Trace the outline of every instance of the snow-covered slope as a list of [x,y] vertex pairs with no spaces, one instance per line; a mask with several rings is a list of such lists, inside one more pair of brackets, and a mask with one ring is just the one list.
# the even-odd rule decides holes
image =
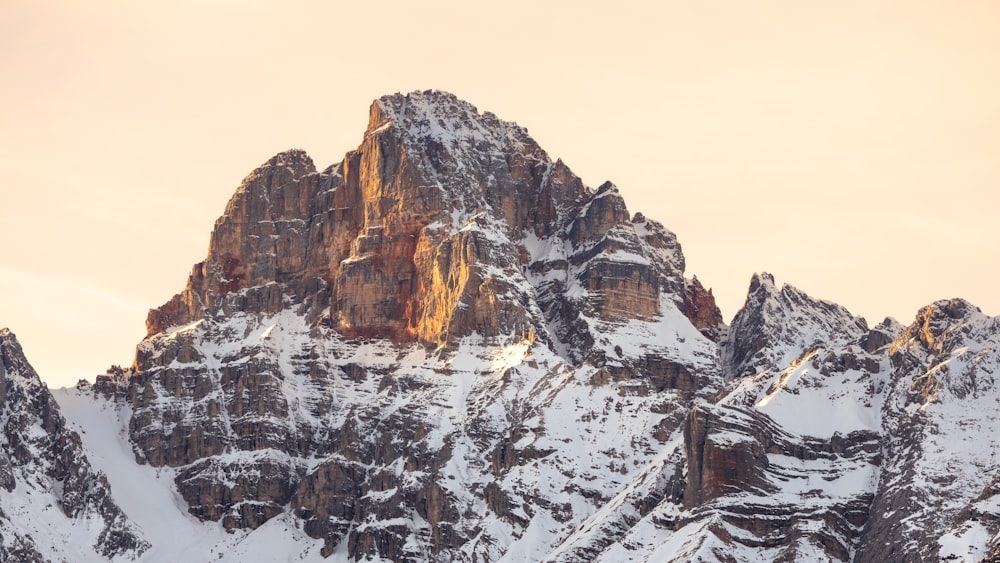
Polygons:
[[859,555],[867,559],[890,558],[902,553],[919,553],[922,560],[944,559],[978,561],[992,552],[991,561],[1000,556],[1000,505],[996,485],[1000,467],[1000,436],[996,435],[1000,418],[1000,318],[984,316],[978,308],[961,299],[938,301],[921,309],[914,321],[888,349],[893,369],[882,410],[886,458],[867,533],[871,539]]
[[176,470],[169,468],[157,468],[137,463],[128,436],[128,424],[131,414],[128,404],[93,396],[90,385],[81,385],[75,388],[57,390],[53,392],[70,427],[80,433],[83,449],[92,466],[105,475],[123,513],[149,544],[139,560],[150,562],[195,561],[243,562],[322,561],[319,551],[322,545],[301,532],[288,517],[274,519],[257,530],[245,530],[229,533],[218,523],[201,521],[190,514],[174,483]]

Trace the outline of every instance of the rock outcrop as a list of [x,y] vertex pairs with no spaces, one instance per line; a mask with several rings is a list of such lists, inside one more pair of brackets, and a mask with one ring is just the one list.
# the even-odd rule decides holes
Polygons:
[[868,539],[858,553],[859,560],[906,558],[913,561],[974,560],[997,548],[1000,510],[995,494],[996,456],[1000,443],[994,431],[998,414],[997,369],[1000,365],[1000,319],[984,316],[979,309],[962,299],[938,301],[921,309],[915,319],[887,349],[892,369],[881,414],[887,458],[865,533]]
[[686,285],[685,292],[684,313],[699,330],[712,340],[718,342],[727,328],[723,320],[721,311],[716,303],[711,289],[705,289],[695,275]]

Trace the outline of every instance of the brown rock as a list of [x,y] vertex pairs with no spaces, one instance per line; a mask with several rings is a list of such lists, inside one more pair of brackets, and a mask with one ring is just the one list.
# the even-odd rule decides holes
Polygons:
[[[727,430],[738,429],[739,425],[718,416],[717,409],[707,405],[699,405],[690,410],[684,428],[684,436],[688,468],[687,487],[684,494],[684,507],[689,508],[699,506],[720,496],[742,490],[768,490],[772,487],[763,476],[768,465],[766,445],[752,439],[733,441],[728,439],[718,440]],[[746,434],[747,429],[734,435]]]
[[706,290],[695,275],[686,285],[683,313],[702,333],[714,341],[718,341],[720,333],[720,328],[724,326],[722,315],[716,303],[711,289]]
[[[313,280],[328,280],[331,257],[339,248],[336,230],[353,224],[352,218],[335,206],[339,199],[350,198],[347,189],[337,189],[344,183],[338,166],[317,174],[311,160],[303,151],[293,150],[275,156],[245,178],[216,225],[211,237],[208,258],[194,267],[185,290],[157,309],[151,310],[147,319],[147,333],[152,336],[173,326],[183,325],[204,317],[205,311],[235,310],[273,314],[282,308],[282,295],[287,295],[297,302],[302,302],[312,295],[305,288],[316,285]],[[272,283],[280,284],[255,295],[237,295],[243,290],[265,286]]]

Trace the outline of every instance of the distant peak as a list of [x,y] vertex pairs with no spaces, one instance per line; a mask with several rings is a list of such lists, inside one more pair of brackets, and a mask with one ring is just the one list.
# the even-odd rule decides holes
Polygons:
[[446,121],[451,121],[457,118],[471,119],[480,117],[478,108],[452,94],[437,90],[428,90],[402,94],[398,93],[381,97],[373,103],[370,118],[368,130],[369,134],[380,130],[393,123],[410,131],[416,127],[423,126],[430,128],[446,126]]
[[906,329],[898,321],[890,317],[886,317],[885,319],[862,336],[858,343],[863,349],[869,353],[874,353],[881,348],[892,343]]
[[19,348],[20,345],[15,334],[8,328],[4,327],[5,328],[0,328],[0,346],[8,346],[12,347]]
[[831,346],[856,341],[869,330],[863,318],[854,316],[845,308],[829,301],[814,298],[789,284],[782,285],[779,291],[771,274],[763,272],[753,275],[745,304],[734,316],[728,337],[727,372],[731,376],[751,375],[766,369],[782,369],[800,355],[802,351],[821,344]]
[[293,148],[279,153],[274,156],[264,164],[268,166],[293,166],[303,164],[313,165],[313,161],[304,149]]
[[[26,379],[38,379],[37,374],[30,365],[25,357],[21,346],[13,332],[6,328],[0,329],[0,378],[7,376],[16,375]],[[0,405],[2,405],[2,397],[0,397]],[[0,383],[0,390],[2,390],[2,383]]]
[[874,330],[878,330],[897,335],[905,329],[905,326],[900,323],[893,317],[887,317],[872,329]]
[[[291,180],[295,180],[316,172],[316,168],[310,156],[303,149],[289,149],[275,155],[254,169],[244,180],[234,196],[234,200],[249,191],[257,195],[269,193]],[[230,201],[230,210],[234,202]],[[227,209],[227,215],[231,212]]]
[[406,94],[398,93],[383,96],[376,101],[382,108],[399,116],[409,106],[427,111],[470,112],[475,114],[479,113],[476,106],[459,98],[454,94],[440,90],[426,90],[422,91],[414,91]]

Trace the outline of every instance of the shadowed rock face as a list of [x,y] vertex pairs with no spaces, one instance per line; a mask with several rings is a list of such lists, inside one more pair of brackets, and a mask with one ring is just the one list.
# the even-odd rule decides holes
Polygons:
[[772,275],[765,273],[753,275],[745,305],[734,317],[727,340],[723,345],[727,374],[731,377],[740,377],[784,366],[811,348],[857,341],[868,329],[865,319],[851,315],[844,307],[828,301],[815,299],[790,285],[777,288]]

